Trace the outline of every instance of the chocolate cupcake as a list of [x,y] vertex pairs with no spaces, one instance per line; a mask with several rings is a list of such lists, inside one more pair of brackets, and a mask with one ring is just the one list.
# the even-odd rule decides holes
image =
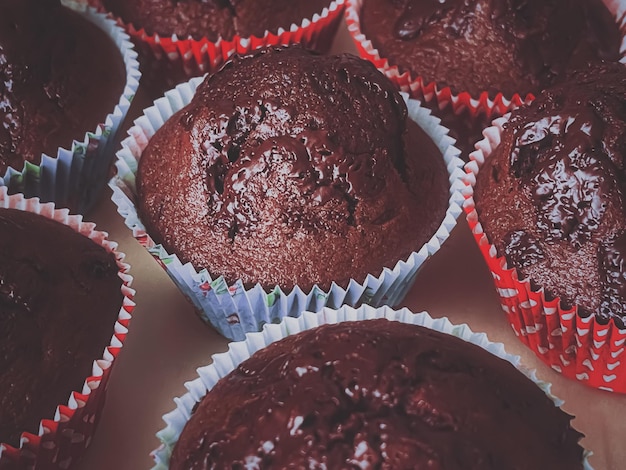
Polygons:
[[192,77],[215,71],[234,53],[242,54],[263,46],[276,45],[301,44],[307,48],[323,52],[329,49],[340,21],[345,0],[211,0],[207,1],[189,0],[91,0],[104,10],[113,14],[127,30],[141,51],[145,81],[154,99],[162,95],[164,91]]
[[487,342],[485,335],[475,335],[465,326],[455,327],[444,319],[434,320],[427,315],[364,307],[356,311],[345,307],[337,311],[325,309],[317,315],[308,312],[298,319],[287,318],[281,325],[270,325],[263,332],[249,335],[245,343],[232,343],[228,353],[215,356],[213,365],[199,369],[199,378],[187,384],[190,393],[177,400],[177,409],[163,417],[168,427],[158,434],[164,445],[154,453],[157,463],[153,470],[190,468],[202,461],[205,466],[272,468],[296,467],[359,468],[551,468],[576,469],[589,468],[582,448],[577,444],[581,435],[570,426],[571,417],[559,409],[545,392],[546,386],[516,370],[520,359],[505,354],[501,346]]
[[429,103],[432,108],[445,108],[450,102],[456,114],[466,107],[473,118],[477,113],[490,120],[503,114],[531,98],[542,89],[564,80],[568,73],[589,63],[621,60],[624,49],[623,34],[619,31],[625,19],[609,11],[600,0],[532,1],[510,0],[448,0],[444,1],[390,0],[348,0],[346,14],[349,28],[361,56],[369,59],[403,90]]
[[91,12],[79,13],[63,6],[59,1],[3,0],[0,4],[0,118],[4,124],[0,129],[0,173],[11,192],[21,192],[82,211],[90,206],[105,183],[112,155],[111,142],[129,106],[129,102],[138,84],[137,64],[127,37],[109,21]]
[[69,216],[66,210],[55,210],[53,204],[41,204],[35,199],[25,200],[22,195],[7,196],[5,188],[0,188],[0,250],[3,261],[0,270],[0,440],[0,468],[65,468],[80,456],[95,430],[104,401],[104,392],[113,361],[124,340],[133,304],[127,265],[122,264],[123,255],[114,251],[116,245],[106,239],[106,234],[94,230],[93,224],[83,223],[79,216]]
[[[331,57],[315,56],[299,48],[264,49],[233,60],[199,86],[191,103],[184,108],[178,98],[171,95],[165,100],[179,110],[138,149],[143,129],[133,128],[120,156],[118,182],[135,183],[128,170],[138,166],[135,188],[113,185],[136,192],[137,209],[116,198],[131,225],[137,221],[127,215],[137,210],[141,221],[141,236],[145,229],[152,240],[147,245],[158,244],[182,262],[207,271],[193,295],[204,310],[217,311],[210,292],[230,287],[231,300],[218,300],[217,316],[235,324],[243,322],[240,307],[266,304],[264,311],[244,313],[253,330],[296,307],[290,300],[273,314],[271,299],[236,299],[248,290],[280,288],[279,299],[287,292],[311,303],[310,293],[324,305],[330,296],[353,303],[399,301],[413,279],[418,265],[413,257],[421,247],[444,240],[454,212],[447,164],[453,173],[458,163],[442,130],[425,115],[423,130],[413,121],[423,112],[412,102],[409,109],[390,83],[367,62],[349,55]],[[410,263],[388,271],[400,259]]]
[[[511,296],[509,310],[520,296],[534,297],[539,291],[544,300],[538,304],[523,299],[511,314],[513,319],[524,313],[533,317],[532,324],[526,316],[522,321],[532,329],[520,328],[520,320],[516,319],[517,330],[544,360],[556,368],[564,368],[571,377],[575,375],[596,385],[626,391],[626,374],[608,358],[609,343],[626,334],[626,280],[624,276],[624,241],[626,237],[626,175],[623,158],[626,147],[626,67],[616,64],[588,70],[573,77],[572,81],[545,91],[531,104],[513,112],[509,120],[498,125],[503,129],[499,144],[485,142],[473,157],[481,166],[468,210],[475,216],[498,257],[488,262],[491,266],[500,264],[515,272],[517,279],[528,293]],[[612,331],[605,347],[593,344],[594,330]],[[557,320],[572,322],[582,325],[577,331],[568,325],[559,325]],[[550,304],[548,313],[541,305]],[[477,164],[469,170],[478,172]],[[559,315],[551,309],[556,305]]]

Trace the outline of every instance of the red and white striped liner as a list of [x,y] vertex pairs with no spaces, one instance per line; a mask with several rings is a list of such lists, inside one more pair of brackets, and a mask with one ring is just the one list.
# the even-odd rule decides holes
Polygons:
[[559,297],[547,300],[543,288],[533,290],[529,279],[519,279],[516,269],[509,268],[505,259],[497,255],[496,247],[491,244],[480,223],[473,196],[476,177],[482,165],[499,144],[504,124],[508,121],[509,115],[494,120],[493,125],[483,132],[485,138],[476,145],[476,150],[470,154],[470,160],[465,166],[465,187],[461,191],[465,199],[464,208],[469,226],[493,276],[495,285],[501,300],[502,307],[516,334],[542,361],[567,377],[578,380],[597,388],[626,394],[626,356],[624,352],[626,340],[626,330],[619,329],[612,321],[605,325],[598,323],[593,314],[586,318],[580,316],[576,306],[564,310]]
[[104,403],[108,381],[114,362],[124,343],[135,304],[133,303],[134,290],[129,287],[133,279],[128,273],[130,266],[123,262],[125,255],[117,250],[117,244],[107,239],[108,233],[95,230],[95,224],[83,221],[81,215],[70,215],[68,209],[56,209],[53,203],[42,203],[36,198],[27,199],[21,194],[7,195],[7,187],[0,187],[0,207],[17,209],[38,214],[66,225],[85,236],[115,255],[122,284],[123,299],[110,344],[103,353],[102,357],[94,361],[91,375],[85,379],[83,390],[71,392],[67,403],[59,404],[52,419],[42,417],[37,435],[25,432],[21,436],[19,449],[0,442],[0,468],[25,468],[41,470],[54,469],[66,469],[81,456],[94,434]]
[[[464,108],[468,108],[472,117],[482,112],[489,118],[499,117],[527,101],[534,99],[534,95],[529,93],[524,97],[517,93],[510,97],[505,97],[502,93],[498,93],[493,99],[489,98],[488,91],[482,91],[479,96],[473,96],[468,92],[464,91],[457,94],[453,93],[450,87],[440,87],[434,82],[427,82],[420,76],[416,76],[407,71],[402,74],[396,65],[391,65],[379,52],[361,30],[360,13],[364,0],[346,0],[346,8],[345,13],[347,26],[361,57],[369,60],[382,72],[386,75],[403,91],[409,93],[413,98],[422,99],[427,103],[431,103],[434,99],[440,110],[451,104],[454,112],[459,112]],[[623,34],[620,50],[622,54],[622,62],[626,62],[626,17],[624,13],[625,8],[616,0],[604,0],[609,10],[614,14]]]
[[[300,44],[309,49],[324,51],[329,48],[340,23],[346,0],[334,0],[318,14],[309,19],[305,17],[299,25],[294,23],[286,29],[280,28],[275,32],[266,31],[262,37],[255,36],[245,37],[238,35],[229,40],[221,38],[214,42],[204,38],[197,40],[190,38],[180,38],[175,35],[167,37],[147,33],[144,28],[138,28],[134,25],[117,18],[118,23],[126,30],[142,54],[150,54],[152,59],[167,61],[172,70],[183,73],[185,77],[189,78],[215,72],[235,53],[243,54],[265,46]],[[103,6],[99,5],[100,11],[106,11]]]

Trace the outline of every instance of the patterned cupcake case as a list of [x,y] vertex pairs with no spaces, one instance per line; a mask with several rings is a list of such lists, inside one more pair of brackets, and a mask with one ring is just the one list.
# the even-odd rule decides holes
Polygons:
[[[492,354],[510,363],[533,382],[560,408],[565,403],[551,393],[551,384],[538,378],[535,370],[528,369],[522,364],[519,356],[508,354],[501,343],[492,343],[484,333],[475,333],[466,324],[454,325],[446,318],[433,319],[427,312],[413,313],[407,309],[395,310],[388,307],[375,308],[364,305],[356,309],[346,306],[336,309],[325,308],[317,313],[305,312],[297,318],[286,317],[280,324],[266,324],[261,332],[247,334],[244,341],[231,343],[227,352],[213,355],[211,364],[197,369],[198,377],[184,384],[188,391],[185,395],[174,399],[176,408],[163,416],[165,427],[156,434],[161,442],[160,447],[152,452],[155,464],[152,470],[164,470],[168,468],[171,455],[182,431],[196,406],[221,378],[225,377],[240,364],[256,352],[272,343],[288,336],[326,324],[332,324],[348,321],[364,321],[383,318],[394,321],[421,326],[456,337],[480,347]],[[584,449],[582,462],[584,470],[593,470],[588,458],[593,454]]]
[[[409,72],[401,73],[398,67],[389,63],[387,59],[381,56],[379,52],[361,30],[360,14],[364,0],[346,0],[346,24],[361,57],[368,59],[403,91],[418,99],[423,99],[427,104],[432,102],[442,109],[450,104],[455,112],[468,108],[471,117],[481,113],[490,119],[501,116],[524,103],[533,99],[534,95],[530,93],[524,96],[516,93],[508,97],[499,92],[494,98],[490,98],[486,90],[478,96],[472,96],[469,92],[453,93],[450,87],[439,87],[436,82],[427,82],[420,76],[415,76]],[[621,62],[626,63],[626,17],[621,9],[622,7],[613,0],[604,0],[610,11],[615,14],[616,20],[623,35],[620,51],[622,55]]]
[[22,433],[19,449],[0,442],[0,467],[48,469],[66,469],[84,453],[85,449],[90,443],[103,408],[109,377],[116,358],[123,346],[135,305],[133,301],[135,291],[130,288],[133,279],[128,273],[130,266],[124,262],[125,255],[117,250],[117,244],[107,239],[108,235],[104,232],[96,231],[93,223],[83,221],[81,215],[70,215],[67,209],[56,209],[53,203],[40,203],[37,198],[26,199],[22,194],[8,195],[6,186],[0,189],[0,207],[17,209],[38,214],[66,225],[85,236],[115,255],[122,284],[121,289],[123,296],[122,304],[114,328],[114,333],[101,358],[94,361],[91,375],[86,377],[82,390],[71,392],[67,403],[59,404],[53,417],[41,420],[37,435],[26,432]]
[[[156,73],[168,75],[164,79],[168,80],[170,87],[194,77],[217,71],[233,54],[244,54],[265,46],[270,46],[300,44],[307,49],[324,51],[330,48],[331,42],[341,21],[345,5],[345,0],[334,0],[318,14],[304,20],[298,25],[294,23],[288,29],[280,28],[275,32],[266,31],[262,37],[243,37],[236,35],[230,40],[220,38],[214,42],[204,38],[198,40],[191,38],[184,38],[174,35],[167,37],[147,33],[144,28],[138,28],[131,24],[126,24],[118,17],[118,24],[125,29],[140,50],[140,54],[147,59],[151,67],[155,67]],[[106,11],[103,6],[99,11]]]
[[450,193],[448,208],[441,225],[429,241],[405,260],[400,260],[392,267],[385,267],[381,273],[370,274],[361,282],[352,279],[344,289],[334,283],[327,292],[315,286],[308,293],[296,286],[291,292],[284,292],[278,286],[267,292],[259,284],[247,290],[240,280],[229,286],[222,277],[213,278],[206,270],[199,270],[188,263],[183,265],[176,255],[168,253],[161,245],[157,245],[146,232],[135,205],[136,196],[135,177],[138,161],[149,140],[170,116],[190,102],[202,78],[196,78],[166,93],[165,97],[159,99],[135,122],[117,155],[117,174],[110,183],[113,193],[112,198],[134,236],[166,270],[180,289],[193,303],[202,318],[211,324],[223,335],[231,339],[243,339],[245,333],[260,330],[264,324],[277,322],[286,316],[296,316],[304,310],[318,311],[325,306],[337,308],[344,304],[356,306],[364,303],[376,306],[383,305],[396,305],[403,299],[414,280],[421,265],[437,251],[455,225],[461,210],[462,196],[459,192],[462,174],[461,167],[463,163],[458,157],[459,151],[452,146],[453,140],[447,136],[447,129],[438,125],[438,120],[432,117],[427,109],[421,107],[417,101],[406,98],[410,117],[418,123],[434,141],[443,155],[449,173]]
[[596,321],[595,316],[581,317],[576,306],[567,309],[563,308],[560,298],[547,299],[543,289],[533,290],[530,279],[519,279],[516,269],[509,268],[504,257],[498,256],[496,247],[491,244],[480,223],[473,196],[476,177],[482,165],[500,143],[500,137],[509,115],[494,120],[493,126],[484,131],[485,138],[477,144],[477,150],[470,154],[470,160],[466,165],[465,187],[462,191],[465,199],[463,206],[469,226],[493,276],[495,286],[500,297],[502,307],[516,334],[543,362],[564,375],[600,389],[622,393],[626,393],[626,357],[624,353],[626,338],[626,330],[619,329],[613,322],[603,325]]
[[107,33],[119,49],[124,62],[126,74],[126,80],[123,91],[118,103],[109,115],[102,117],[102,122],[94,131],[86,132],[83,141],[68,142],[69,149],[59,147],[56,157],[43,154],[39,166],[26,161],[23,170],[19,170],[9,167],[4,175],[0,177],[0,185],[8,187],[9,194],[22,193],[27,197],[37,197],[46,202],[53,202],[60,207],[71,207],[73,212],[85,213],[95,204],[107,181],[114,153],[113,147],[119,128],[125,117],[139,85],[140,75],[136,52],[126,33],[111,19],[91,8],[72,2],[71,7],[82,14],[88,20]]

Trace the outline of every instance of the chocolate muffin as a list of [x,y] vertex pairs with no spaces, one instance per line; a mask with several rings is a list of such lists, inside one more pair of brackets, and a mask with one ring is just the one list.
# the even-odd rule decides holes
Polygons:
[[68,403],[71,391],[81,391],[86,378],[92,374],[93,361],[102,357],[103,351],[110,343],[118,314],[122,305],[121,281],[115,257],[90,239],[76,232],[70,227],[40,215],[13,209],[1,208],[0,213],[0,330],[0,442],[19,448],[21,432],[38,433],[40,419],[53,419],[57,405]]
[[535,286],[544,288],[549,297],[559,296],[564,307],[578,305],[578,314],[587,317],[593,313],[602,325],[613,319],[619,328],[624,328],[626,319],[626,279],[625,275],[626,243],[626,69],[617,63],[578,74],[570,82],[545,91],[531,104],[513,112],[501,138],[501,142],[478,173],[474,197],[480,222],[489,239],[511,267],[517,268],[520,278],[530,279]]
[[416,325],[380,319],[325,325],[290,336],[259,350],[216,384],[196,407],[179,438],[170,461],[170,469],[197,468],[356,468],[518,469],[583,469],[583,452],[578,442],[581,435],[570,427],[571,417],[555,406],[542,390],[509,363],[466,341]]
[[384,58],[404,72],[408,71],[416,78],[421,75],[425,83],[434,82],[441,87],[448,86],[457,94],[466,91],[476,99],[485,90],[492,98],[500,92],[510,99],[516,92],[523,96],[529,93],[533,94],[563,79],[567,72],[591,62],[603,60],[618,61],[621,35],[614,19],[600,0],[364,0],[360,17],[362,31]]
[[279,286],[288,290],[297,285],[306,291],[316,284],[326,290],[333,281],[345,287],[352,277],[361,283],[368,273],[379,274],[384,266],[392,266],[429,240],[443,220],[449,196],[448,175],[439,149],[413,121],[407,119],[407,106],[388,80],[369,63],[350,55],[318,56],[297,48],[267,48],[233,60],[199,86],[192,103],[174,115],[151,138],[139,161],[137,180],[138,205],[142,220],[152,238],[181,259],[231,282],[241,279],[247,287],[259,283],[266,287]]
[[108,11],[121,18],[126,23],[131,23],[137,28],[143,28],[150,34],[158,34],[165,37],[176,35],[181,38],[191,37],[195,39],[205,38],[214,42],[221,38],[229,40],[236,35],[244,37],[255,36],[262,37],[267,30],[275,32],[280,28],[288,30],[293,23],[298,25],[306,18],[311,18],[330,4],[330,0],[175,0],[100,0]]
[[10,166],[19,171],[23,169],[25,161],[38,165],[43,152],[56,158],[58,147],[70,149],[74,139],[83,141],[86,132],[93,131],[115,107],[119,100],[126,82],[125,66],[119,50],[104,32],[75,12],[62,6],[58,0],[0,0],[0,123],[0,175]]

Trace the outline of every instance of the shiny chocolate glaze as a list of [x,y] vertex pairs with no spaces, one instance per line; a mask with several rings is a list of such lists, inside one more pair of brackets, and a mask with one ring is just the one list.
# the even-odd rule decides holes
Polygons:
[[99,123],[103,123],[108,113],[112,113],[122,93],[125,81],[125,68],[120,52],[104,32],[76,13],[62,6],[58,0],[0,0],[0,175],[10,166],[21,171],[25,160],[39,165],[42,152],[56,158],[58,147],[70,149],[74,139],[83,142],[86,132],[93,132]]
[[500,91],[509,97],[514,93],[536,93],[547,86],[562,80],[567,72],[590,61],[618,61],[621,36],[615,21],[600,0],[364,0],[361,18],[362,30],[378,50],[392,64],[425,78],[426,83],[434,81],[440,86],[448,85],[456,92],[469,91],[474,97],[484,90],[493,96]]
[[112,336],[115,322],[122,304],[121,281],[114,256],[98,245],[69,227],[35,214],[11,209],[0,209],[0,442],[19,447],[19,437],[22,432],[38,433],[40,419],[53,419],[57,405],[67,404],[71,391],[81,391],[85,380],[91,373],[93,361],[101,357]]
[[155,135],[142,155],[138,170],[139,207],[150,235],[184,260],[234,281],[241,276],[246,283],[309,287],[316,283],[328,286],[332,280],[346,284],[351,277],[362,278],[398,261],[430,238],[443,218],[448,199],[447,173],[439,151],[422,130],[408,120],[405,104],[390,82],[369,63],[350,55],[328,57],[313,55],[299,48],[265,49],[245,57],[237,57],[200,86],[192,102],[172,117]]
[[289,337],[260,350],[217,384],[201,401],[183,430],[170,460],[170,469],[255,468],[401,469],[410,468],[447,470],[464,469],[582,469],[582,451],[577,442],[581,435],[570,427],[570,416],[563,412],[533,383],[506,361],[496,358],[481,348],[448,335],[412,325],[381,319],[324,326]]
[[[513,113],[494,156],[480,171],[476,188],[476,200],[481,222],[486,232],[511,264],[553,295],[561,296],[566,305],[578,304],[583,312],[595,313],[602,322],[613,317],[622,328],[626,317],[626,280],[623,273],[624,233],[626,226],[626,68],[618,64],[600,67],[577,75],[570,82],[546,91],[530,105]],[[513,250],[508,234],[522,232]]]

